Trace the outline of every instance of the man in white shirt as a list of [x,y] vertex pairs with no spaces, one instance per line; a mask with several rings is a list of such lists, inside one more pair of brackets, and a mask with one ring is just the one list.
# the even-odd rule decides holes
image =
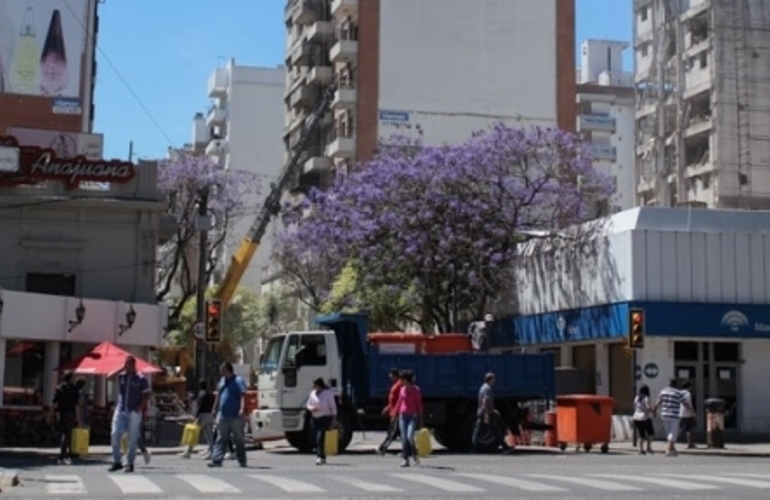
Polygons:
[[695,446],[692,433],[696,426],[696,416],[692,399],[691,385],[689,381],[682,384],[681,392],[684,397],[684,403],[680,407],[680,431],[686,435],[687,447],[691,449],[696,447]]

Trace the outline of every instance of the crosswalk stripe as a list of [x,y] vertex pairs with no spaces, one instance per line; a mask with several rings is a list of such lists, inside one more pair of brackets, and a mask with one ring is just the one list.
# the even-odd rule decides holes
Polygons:
[[[713,476],[696,476],[700,480],[720,483],[724,483],[753,488],[762,489],[766,489],[770,488],[770,482],[753,479],[747,479],[731,477]],[[659,474],[662,476],[684,478],[692,478],[693,476],[674,474]]]
[[240,493],[241,491],[233,486],[221,480],[206,475],[194,474],[178,474],[175,477],[189,484],[200,492],[203,493]]
[[434,487],[448,492],[467,493],[473,493],[484,492],[485,490],[477,487],[449,480],[439,478],[427,475],[417,474],[391,474],[391,476],[401,479],[418,483]]
[[470,478],[488,482],[520,489],[533,492],[566,492],[566,489],[541,483],[516,478],[483,474],[463,474],[459,474],[459,475]]
[[278,476],[256,475],[250,475],[249,477],[265,482],[283,490],[288,493],[318,493],[325,492],[325,490],[312,484],[290,478]]
[[645,491],[641,488],[627,485],[611,481],[591,478],[569,477],[550,475],[528,474],[528,476],[551,480],[560,481],[607,491]]
[[706,484],[701,484],[682,480],[657,477],[652,477],[612,474],[592,474],[592,476],[610,479],[623,480],[634,482],[650,483],[654,485],[659,485],[676,489],[691,491],[714,490],[721,489],[717,486]]
[[345,483],[365,491],[370,492],[389,493],[402,492],[403,490],[388,485],[369,482],[351,478],[337,477],[330,478]]
[[81,478],[76,475],[52,475],[46,474],[45,477],[47,493],[53,496],[66,495],[80,495],[87,494],[88,492]]
[[121,476],[108,476],[118,487],[124,494],[151,494],[162,493],[162,489],[147,477],[140,475],[125,475]]

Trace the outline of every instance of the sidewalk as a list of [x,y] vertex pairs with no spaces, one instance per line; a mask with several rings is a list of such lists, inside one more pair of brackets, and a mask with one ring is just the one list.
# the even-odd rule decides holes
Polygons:
[[[677,443],[677,450],[680,455],[711,456],[755,457],[758,458],[770,458],[770,443],[736,444],[726,443],[724,449],[708,448],[701,443],[696,449],[688,449],[684,443]],[[639,449],[634,447],[631,441],[626,442],[614,442],[610,444],[610,451],[620,451],[632,453],[636,453]],[[665,441],[655,441],[653,444],[653,450],[661,452],[665,450]]]

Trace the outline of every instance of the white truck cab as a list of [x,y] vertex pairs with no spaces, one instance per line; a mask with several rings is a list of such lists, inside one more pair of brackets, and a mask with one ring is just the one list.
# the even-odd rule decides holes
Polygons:
[[306,331],[279,334],[269,340],[260,363],[258,379],[258,409],[251,414],[251,429],[255,441],[264,441],[285,438],[297,449],[305,450],[312,445],[312,441],[306,443],[307,430],[306,401],[316,379],[322,377],[336,396],[340,395],[341,368],[337,342],[334,331]]

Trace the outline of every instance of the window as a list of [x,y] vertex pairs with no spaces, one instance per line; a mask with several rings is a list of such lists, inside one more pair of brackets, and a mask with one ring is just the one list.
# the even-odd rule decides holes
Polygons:
[[284,366],[290,368],[296,367],[296,360],[297,354],[299,350],[299,335],[291,335],[288,341],[288,345],[286,351],[286,355],[285,359]]
[[322,335],[302,335],[301,344],[298,354],[302,361],[302,366],[325,366],[327,361],[325,342],[325,337]]
[[45,369],[45,344],[41,342],[16,340],[8,340],[6,347],[6,354],[3,392],[4,398],[4,405],[35,406],[42,404],[42,397],[43,379],[46,374]]
[[648,55],[649,50],[648,45],[643,45],[641,48],[641,56],[643,57],[647,57]]
[[648,19],[648,7],[645,7],[641,9],[640,13],[640,17],[642,22],[646,22]]
[[64,296],[76,296],[75,283],[75,276],[71,274],[28,273],[26,277],[26,292]]
[[708,67],[708,53],[709,52],[705,51],[699,54],[699,64],[701,69],[704,69]]
[[277,369],[279,363],[285,337],[272,337],[269,341],[265,351],[265,355],[261,364],[261,370],[268,372],[273,371]]

